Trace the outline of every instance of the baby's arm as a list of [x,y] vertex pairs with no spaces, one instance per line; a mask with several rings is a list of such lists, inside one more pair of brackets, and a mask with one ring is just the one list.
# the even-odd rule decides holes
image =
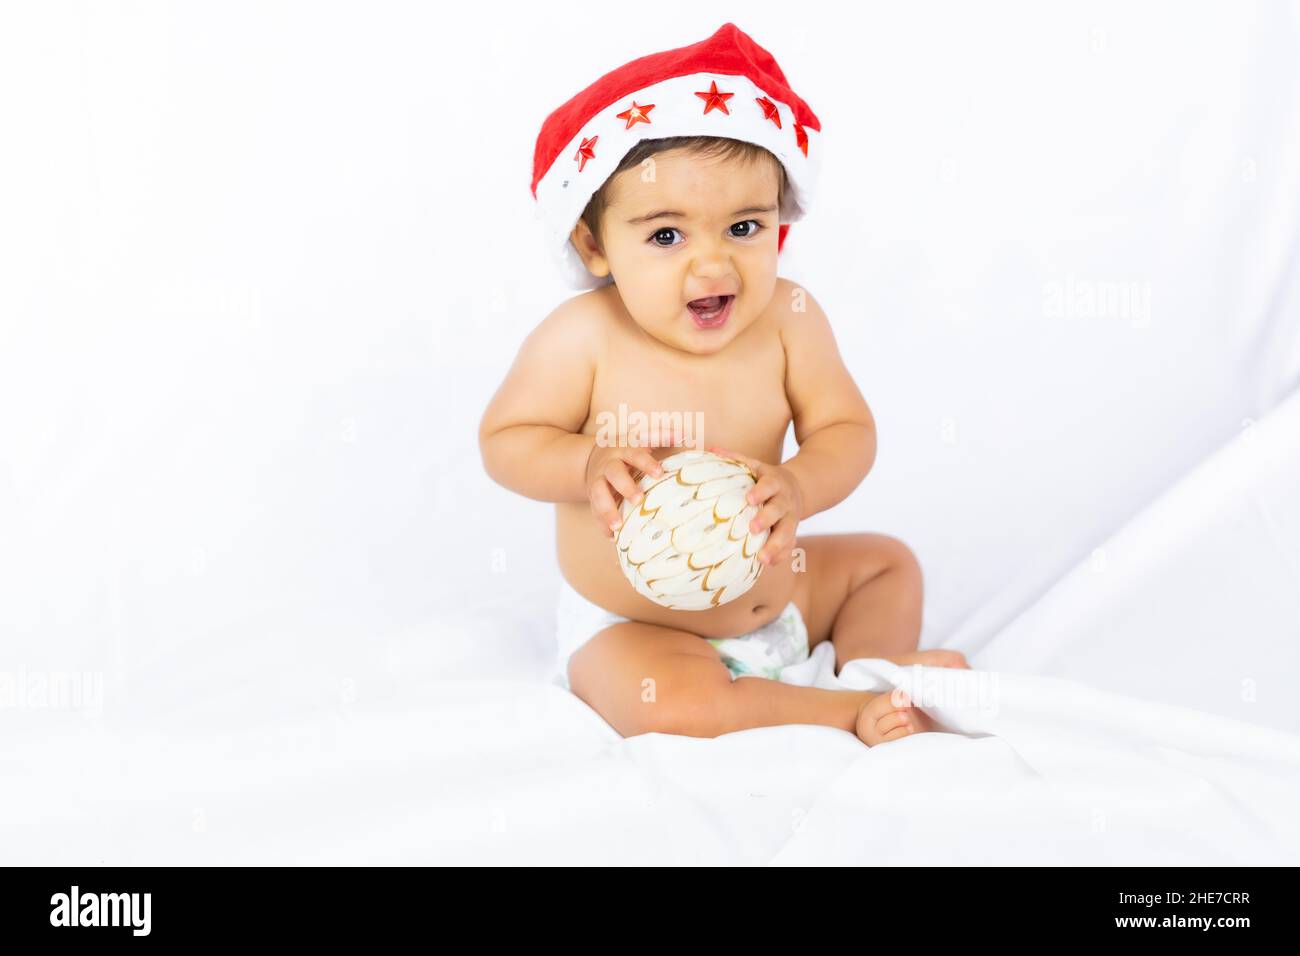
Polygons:
[[571,299],[554,310],[526,337],[508,373],[484,412],[479,429],[480,449],[486,471],[496,482],[529,498],[555,502],[577,502],[589,500],[583,474],[596,440],[594,435],[578,434],[588,416],[600,333],[597,317]]
[[870,471],[876,456],[876,430],[872,413],[842,360],[826,315],[805,289],[806,312],[787,312],[780,330],[786,354],[786,389],[800,451],[783,465],[794,474],[802,492],[804,507],[800,520],[830,508],[847,497]]

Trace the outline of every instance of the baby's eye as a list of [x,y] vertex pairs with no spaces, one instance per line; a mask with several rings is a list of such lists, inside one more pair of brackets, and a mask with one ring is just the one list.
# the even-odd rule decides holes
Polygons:
[[[657,245],[666,248],[676,244],[671,241],[672,234],[678,231],[670,227],[664,227],[659,229],[650,237],[650,241]],[[658,241],[663,235],[668,235],[669,242],[660,242]]]
[[[739,238],[751,238],[764,228],[763,224],[760,221],[751,219],[736,223],[731,226],[733,236]],[[743,233],[736,233],[735,231],[738,226],[747,226],[752,223],[754,227]]]

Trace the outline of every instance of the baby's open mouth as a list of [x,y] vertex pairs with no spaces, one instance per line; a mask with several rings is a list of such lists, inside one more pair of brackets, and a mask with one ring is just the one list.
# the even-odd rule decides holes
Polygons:
[[734,295],[707,297],[693,300],[688,303],[688,307],[693,314],[698,325],[705,327],[719,325],[725,320]]

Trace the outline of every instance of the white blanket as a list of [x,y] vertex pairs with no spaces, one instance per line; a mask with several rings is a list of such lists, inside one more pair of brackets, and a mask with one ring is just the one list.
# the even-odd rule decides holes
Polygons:
[[[729,864],[795,863],[1294,864],[1300,860],[1300,737],[1208,714],[1129,698],[1058,679],[894,666],[879,660],[848,664],[840,680],[855,686],[903,685],[953,733],[922,734],[869,749],[845,732],[811,725],[761,728],[710,740],[657,734],[622,740],[577,699],[547,684],[496,681],[429,684],[420,709],[361,710],[231,732],[209,725],[98,735],[45,735],[11,751],[2,844],[5,863],[96,864],[446,863]],[[830,649],[822,647],[802,675],[829,685]]]
[[[374,654],[355,660],[342,697],[268,710],[284,668],[267,668],[260,684],[213,690],[210,700],[174,709],[172,720],[87,720],[88,715],[42,713],[26,733],[7,734],[0,845],[5,863],[825,863],[1294,864],[1300,861],[1300,736],[1278,727],[1294,721],[1295,649],[1283,639],[1294,621],[1263,600],[1246,601],[1240,578],[1222,574],[1218,587],[1187,587],[1209,554],[1221,562],[1272,565],[1285,584],[1295,549],[1288,490],[1300,483],[1300,398],[1297,394],[1245,438],[1223,449],[1103,546],[1113,561],[1100,576],[1091,557],[986,646],[971,650],[972,672],[853,661],[835,678],[828,644],[782,678],[792,683],[881,689],[900,685],[949,732],[922,734],[869,749],[845,732],[811,725],[761,728],[709,739],[653,734],[624,740],[576,697],[541,680],[546,655],[537,657],[535,679],[446,680],[418,661],[438,659],[423,629],[393,640],[393,669]],[[1083,656],[1083,671],[1149,685],[1145,697],[1099,689],[1095,680],[1023,674],[987,666],[994,659],[1065,673],[1092,620],[1138,620],[1158,642],[1180,616],[1209,615],[1220,605],[1238,607],[1241,641],[1197,645],[1194,654],[1115,647],[1104,667]],[[1263,690],[1251,703],[1203,693],[1196,709],[1159,702],[1223,678],[1231,689],[1248,661]],[[534,641],[545,604],[521,614],[520,631]],[[1210,520],[1248,506],[1269,520]],[[297,681],[327,687],[305,659]],[[1224,714],[1251,706],[1253,722]],[[483,635],[465,627],[460,639],[479,640]]]
[[1294,864],[1300,860],[1300,737],[1192,710],[1130,698],[1061,679],[914,666],[902,668],[885,661],[851,661],[835,678],[833,650],[822,644],[807,663],[782,676],[786,682],[883,691],[899,686],[947,732],[921,734],[866,750],[822,793],[774,863],[1010,864]]

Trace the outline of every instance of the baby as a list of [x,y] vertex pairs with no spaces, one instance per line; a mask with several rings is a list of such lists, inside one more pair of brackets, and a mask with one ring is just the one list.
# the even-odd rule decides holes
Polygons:
[[[533,190],[556,251],[582,293],[560,305],[531,332],[481,420],[479,446],[491,478],[529,498],[557,502],[557,556],[565,583],[559,600],[559,679],[624,736],[657,732],[709,737],[753,727],[803,723],[839,727],[872,746],[936,728],[905,696],[789,685],[746,669],[746,647],[780,648],[786,662],[806,659],[810,649],[830,639],[838,669],[854,658],[882,658],[900,664],[967,667],[959,651],[918,651],[923,586],[917,559],[900,540],[881,534],[796,535],[799,522],[844,500],[870,471],[877,450],[873,416],[838,352],[828,319],[812,295],[776,273],[788,226],[806,213],[820,159],[820,123],[791,89],[771,55],[729,22],[700,44],[641,58],[605,76],[549,116],[539,137]],[[770,532],[759,557],[764,569],[748,592],[704,612],[665,608],[638,593],[624,576],[612,543],[623,501],[641,501],[637,477],[660,475],[663,457],[701,444],[699,431],[631,429],[611,441],[601,423],[667,420],[682,411],[708,435],[703,447],[746,464],[758,478],[748,501],[759,508],[750,530]],[[782,463],[785,433],[792,422],[800,451]]]

